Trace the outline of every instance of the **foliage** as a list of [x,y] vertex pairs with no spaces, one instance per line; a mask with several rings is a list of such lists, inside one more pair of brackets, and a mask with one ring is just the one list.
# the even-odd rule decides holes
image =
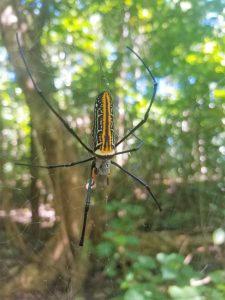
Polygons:
[[[118,172],[112,171],[111,189],[107,210],[109,226],[95,252],[101,258],[107,261],[104,268],[105,276],[115,281],[117,288],[115,299],[225,299],[224,284],[224,272],[220,270],[222,264],[217,265],[217,257],[212,258],[213,271],[200,273],[200,261],[187,265],[184,258],[176,253],[159,253],[154,257],[139,248],[142,241],[140,234],[150,229],[157,231],[165,230],[187,232],[218,232],[222,230],[225,213],[224,191],[225,159],[224,135],[225,85],[224,69],[225,63],[225,23],[224,0],[207,1],[203,0],[156,0],[92,1],[88,0],[40,1],[17,1],[18,8],[34,36],[26,52],[32,61],[33,49],[40,47],[46,69],[34,70],[41,75],[38,84],[57,109],[76,129],[86,142],[91,144],[91,123],[93,116],[93,104],[97,94],[106,88],[111,91],[115,106],[116,136],[122,131],[126,132],[143,117],[153,88],[147,73],[139,61],[126,49],[127,45],[134,48],[151,68],[159,84],[156,100],[152,107],[149,120],[136,134],[145,144],[139,151],[121,159],[124,166],[150,184],[163,208],[161,215],[156,212],[146,194],[132,181]],[[18,84],[9,55],[2,40],[0,40],[0,185],[0,207],[8,190],[13,209],[19,206],[28,208],[27,197],[30,186],[31,170],[14,166],[14,161],[28,161],[31,155],[31,134],[30,123],[32,119],[22,91]],[[84,156],[83,150],[68,136],[68,142],[64,147],[72,147],[79,158]],[[45,185],[41,192],[41,202],[51,205],[51,192]],[[48,6],[45,25],[41,28],[37,21],[44,4]],[[138,142],[133,136],[123,148],[127,148]],[[209,254],[202,254],[203,266],[210,261]],[[84,188],[86,180],[81,172],[75,170],[82,179]],[[211,281],[199,285],[207,276]],[[221,243],[212,242],[219,247],[225,242],[223,237]],[[93,201],[104,203],[93,195]],[[41,172],[37,177],[45,181]],[[105,288],[109,296],[114,292]],[[40,151],[45,152],[45,144]]]
[[104,268],[105,275],[113,280],[116,286],[113,290],[108,291],[110,299],[137,299],[144,300],[150,299],[154,300],[167,299],[181,300],[190,299],[199,300],[224,299],[225,295],[225,288],[224,284],[225,274],[224,270],[216,270],[206,273],[200,270],[196,271],[194,266],[186,263],[184,257],[176,253],[164,254],[166,253],[158,253],[155,258],[145,254],[149,250],[145,248],[142,254],[138,246],[142,242],[137,236],[136,223],[130,220],[135,220],[143,214],[142,206],[127,204],[123,202],[119,205],[113,202],[108,206],[108,213],[120,210],[117,214],[117,218],[112,219],[108,226],[110,229],[104,235],[105,241],[98,245],[96,249],[97,257],[104,258],[107,263]]

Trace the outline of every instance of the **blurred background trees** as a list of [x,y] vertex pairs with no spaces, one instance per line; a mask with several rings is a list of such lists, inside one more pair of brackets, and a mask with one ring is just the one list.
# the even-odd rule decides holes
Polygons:
[[[0,4],[0,97],[0,176],[1,292],[1,297],[36,299],[133,299],[224,299],[224,223],[225,207],[224,203],[225,105],[225,37],[224,0],[204,1],[144,1],[20,1],[2,0]],[[110,89],[114,101],[117,137],[121,136],[142,118],[152,92],[152,83],[140,62],[125,47],[133,47],[151,68],[159,84],[158,93],[147,123],[138,131],[137,136],[144,141],[144,146],[136,153],[118,158],[119,163],[149,183],[164,211],[159,213],[144,190],[133,181],[113,168],[110,185],[106,188],[103,177],[99,179],[97,190],[93,193],[88,232],[84,248],[78,247],[83,215],[86,182],[90,171],[89,164],[68,169],[50,171],[16,166],[14,162],[27,162],[33,164],[50,164],[67,162],[88,157],[85,152],[69,134],[41,100],[33,89],[21,60],[15,38],[16,31],[20,33],[26,57],[39,86],[51,103],[71,125],[87,144],[91,144],[91,127],[95,97],[103,90]],[[134,136],[126,144],[138,143]],[[74,257],[71,253],[71,244],[74,250]]]

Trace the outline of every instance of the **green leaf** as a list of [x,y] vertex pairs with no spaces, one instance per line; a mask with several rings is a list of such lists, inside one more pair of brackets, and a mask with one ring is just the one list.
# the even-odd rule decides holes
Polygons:
[[168,290],[169,294],[172,298],[172,299],[181,300],[203,300],[203,299],[200,295],[197,289],[198,288],[186,286],[185,287],[171,286],[170,286]]

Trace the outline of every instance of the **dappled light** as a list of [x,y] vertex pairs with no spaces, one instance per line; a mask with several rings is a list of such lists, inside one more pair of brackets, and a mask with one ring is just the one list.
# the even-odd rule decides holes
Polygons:
[[[3,219],[7,217],[8,217],[12,220],[10,221],[16,222],[22,224],[30,224],[32,221],[32,213],[30,208],[19,208],[17,209],[13,209],[9,211],[1,210],[0,211],[0,218]],[[48,227],[52,227],[54,224],[56,220],[55,212],[54,209],[49,207],[49,205],[40,205],[38,210],[38,214],[40,218],[40,222],[39,226],[43,228]]]
[[106,300],[162,300],[200,300],[225,299],[224,245],[225,241],[224,217],[225,213],[224,180],[225,166],[225,0],[206,1],[202,0],[112,1],[54,1],[41,1],[0,0],[0,241],[0,299],[44,300]]

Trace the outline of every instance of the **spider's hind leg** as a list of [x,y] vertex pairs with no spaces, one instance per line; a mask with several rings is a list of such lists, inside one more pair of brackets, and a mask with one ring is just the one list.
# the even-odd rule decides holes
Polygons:
[[92,162],[91,173],[91,178],[92,180],[91,185],[91,189],[95,189],[96,187],[96,183],[97,169],[95,165],[95,161]]
[[150,194],[159,210],[160,211],[162,211],[161,207],[151,190],[149,186],[150,185],[147,185],[144,181],[140,179],[136,176],[131,173],[115,162],[113,160],[112,163],[114,165],[121,170],[126,174],[132,178],[136,181],[140,183],[148,192]]
[[95,166],[95,161],[93,161],[91,167],[91,175],[88,181],[87,186],[87,190],[85,202],[85,206],[84,213],[82,231],[81,236],[79,244],[79,246],[83,246],[84,242],[85,234],[86,230],[86,226],[88,213],[90,207],[91,201],[91,192],[94,187],[95,183],[95,178],[97,173],[96,170],[97,170]]
[[88,183],[88,187],[85,201],[85,205],[83,221],[82,231],[80,240],[79,245],[79,246],[83,246],[84,242],[85,234],[86,230],[86,226],[88,213],[90,207],[91,193],[92,187],[91,189],[92,185],[92,180],[93,179],[89,178]]

